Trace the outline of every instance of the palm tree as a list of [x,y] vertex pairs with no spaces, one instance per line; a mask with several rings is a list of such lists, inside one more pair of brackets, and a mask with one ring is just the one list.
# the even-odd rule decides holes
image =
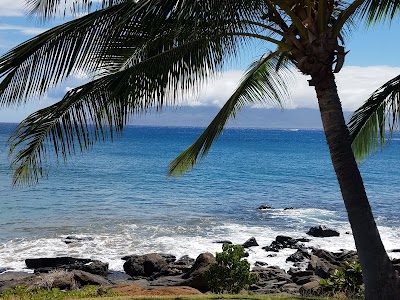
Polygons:
[[[315,88],[326,138],[350,222],[364,275],[366,299],[400,299],[399,279],[385,250],[375,223],[364,187],[352,150],[349,132],[344,120],[334,74],[340,71],[345,59],[345,32],[352,29],[353,21],[364,17],[365,13],[389,15],[396,12],[398,2],[363,0],[354,0],[349,2],[328,0],[202,0],[103,0],[101,8],[81,17],[54,28],[16,47],[0,58],[0,102],[2,106],[18,105],[27,100],[39,97],[77,71],[93,75],[93,80],[66,93],[60,102],[32,114],[19,125],[10,140],[13,157],[14,183],[34,183],[47,174],[48,150],[54,148],[57,155],[66,159],[68,155],[91,148],[94,142],[119,134],[132,116],[174,104],[199,87],[205,79],[221,71],[226,60],[233,59],[239,50],[254,40],[265,42],[265,46],[273,49],[251,65],[238,87],[203,133],[192,145],[170,164],[170,175],[180,175],[193,166],[200,158],[205,156],[229,118],[233,117],[245,105],[271,100],[279,105],[286,95],[287,71],[293,67],[310,77],[309,84]],[[53,16],[61,0],[27,0],[33,13],[44,19]],[[74,7],[83,9],[92,2],[85,0],[73,0]]]

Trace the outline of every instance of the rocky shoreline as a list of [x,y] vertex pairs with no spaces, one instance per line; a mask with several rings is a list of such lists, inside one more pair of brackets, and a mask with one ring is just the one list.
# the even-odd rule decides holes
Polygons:
[[[28,269],[33,269],[34,273],[15,272],[0,267],[0,292],[21,285],[31,288],[40,287],[51,288],[56,287],[67,290],[77,289],[86,285],[97,285],[103,287],[121,286],[134,284],[148,290],[163,287],[189,287],[204,293],[209,291],[205,274],[210,264],[215,262],[214,254],[208,253],[202,253],[195,259],[186,255],[178,258],[171,254],[157,253],[150,253],[143,255],[132,254],[122,257],[124,272],[110,271],[107,263],[96,260],[68,257],[40,258],[26,259],[25,263]],[[340,269],[344,261],[358,261],[357,252],[344,250],[337,252],[332,252],[307,246],[310,238],[296,238],[279,235],[270,245],[260,246],[254,237],[249,238],[242,246],[246,249],[254,247],[261,247],[267,252],[265,261],[257,261],[251,271],[257,273],[259,279],[257,283],[250,286],[249,290],[254,293],[266,294],[270,293],[311,294],[317,294],[320,289],[319,281],[323,278],[328,278],[336,269]],[[297,250],[286,258],[286,262],[290,262],[294,265],[287,271],[277,266],[269,265],[267,257],[272,257],[281,250],[288,248]],[[338,231],[322,226],[318,226],[310,229],[307,233],[311,238],[320,238],[339,235]],[[78,239],[82,242],[87,238],[67,237],[64,242],[72,243]],[[400,260],[394,260],[393,263],[396,269],[400,272]],[[216,241],[216,243],[232,243],[229,241]]]

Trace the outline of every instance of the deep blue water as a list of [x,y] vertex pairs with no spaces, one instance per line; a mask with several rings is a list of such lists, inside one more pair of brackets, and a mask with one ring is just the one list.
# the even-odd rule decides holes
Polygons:
[[[244,239],[251,234],[262,240],[274,239],[274,232],[303,234],[311,225],[326,224],[344,232],[349,229],[344,208],[322,130],[227,129],[203,161],[181,178],[167,178],[167,164],[195,140],[203,130],[199,128],[128,127],[121,138],[112,143],[98,143],[92,151],[69,158],[67,164],[53,160],[48,178],[43,180],[37,186],[13,189],[5,143],[14,126],[0,123],[0,250],[7,254],[0,264],[19,268],[24,255],[74,254],[87,257],[90,245],[84,245],[68,248],[60,241],[67,235],[88,235],[96,238],[95,251],[93,255],[110,261],[126,252],[167,251],[182,254],[204,249],[217,238]],[[390,146],[382,152],[375,154],[360,166],[372,207],[388,248],[397,242],[399,236],[400,180],[400,140],[395,138]],[[275,209],[268,211],[258,211],[257,206],[266,203]],[[351,237],[341,242],[352,248]],[[294,207],[294,211],[284,211],[284,207]],[[183,241],[188,241],[191,245],[182,245]]]

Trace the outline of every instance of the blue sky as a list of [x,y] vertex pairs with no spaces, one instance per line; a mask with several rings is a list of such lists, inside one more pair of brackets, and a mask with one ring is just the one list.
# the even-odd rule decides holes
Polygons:
[[[357,108],[368,96],[371,92],[389,79],[400,74],[400,57],[398,53],[400,46],[400,20],[396,19],[391,25],[379,25],[369,29],[362,26],[349,37],[346,49],[350,51],[346,57],[345,67],[337,77],[338,87],[344,110],[350,112]],[[4,54],[9,49],[60,22],[60,19],[43,24],[39,23],[36,19],[27,17],[24,7],[24,0],[0,0],[0,54]],[[221,107],[236,86],[248,64],[254,60],[267,49],[265,44],[255,43],[252,49],[246,49],[235,63],[230,64],[229,68],[217,79],[206,83],[201,94],[188,99],[185,103],[190,106]],[[60,100],[67,89],[78,85],[84,81],[80,76],[71,79],[61,86],[51,91],[39,101],[35,101],[17,109],[4,109],[0,111],[0,122],[19,122],[31,112]],[[305,76],[296,73],[296,80],[291,98],[285,104],[288,109],[317,109],[317,104],[313,89],[308,87]],[[304,110],[298,112],[304,114]]]

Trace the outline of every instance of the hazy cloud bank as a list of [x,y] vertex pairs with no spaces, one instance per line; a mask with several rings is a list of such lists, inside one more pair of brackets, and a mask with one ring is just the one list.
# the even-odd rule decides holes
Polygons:
[[[392,78],[400,74],[400,67],[378,66],[363,67],[350,66],[342,68],[344,69],[336,76],[338,89],[344,111],[353,111],[361,105],[369,96],[373,91]],[[215,105],[221,107],[233,92],[244,73],[243,71],[227,71],[215,80],[207,83],[202,92],[198,97],[188,100],[188,105]],[[308,86],[307,77],[297,72],[294,76],[295,80],[292,85],[291,99],[287,101],[285,107],[290,109],[305,108],[318,109],[318,105],[313,87]]]

